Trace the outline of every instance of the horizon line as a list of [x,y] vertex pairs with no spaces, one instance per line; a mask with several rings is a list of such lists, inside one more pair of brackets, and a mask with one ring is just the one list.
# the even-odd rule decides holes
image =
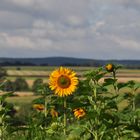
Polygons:
[[0,59],[39,59],[52,58],[65,58],[78,59],[83,59],[92,60],[96,60],[109,61],[123,61],[121,60],[126,61],[140,61],[140,59],[117,59],[119,58],[113,59],[102,59],[90,58],[78,57],[74,57],[60,56],[51,56],[47,57],[0,57]]

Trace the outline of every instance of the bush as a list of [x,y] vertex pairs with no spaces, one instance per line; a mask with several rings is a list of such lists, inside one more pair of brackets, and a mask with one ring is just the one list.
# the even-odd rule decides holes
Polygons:
[[17,67],[16,70],[20,71],[22,69],[19,67]]
[[38,88],[43,84],[43,80],[39,78],[35,80],[32,87],[32,91],[36,94],[40,94],[38,92]]
[[13,82],[9,80],[7,80],[4,84],[2,88],[4,92],[5,91],[14,91],[15,90],[15,86],[14,82]]
[[1,67],[0,68],[0,78],[1,80],[4,76],[8,75],[7,74],[6,70]]
[[29,89],[28,83],[27,83],[25,79],[21,78],[17,78],[14,83],[15,85],[15,91],[28,91]]

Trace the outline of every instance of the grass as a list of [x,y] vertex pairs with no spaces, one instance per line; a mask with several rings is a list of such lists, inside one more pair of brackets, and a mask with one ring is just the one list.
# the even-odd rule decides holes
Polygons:
[[15,105],[23,105],[31,103],[33,100],[38,98],[40,96],[22,96],[24,97],[18,96],[14,96],[12,97],[8,97],[6,100],[7,102],[12,103]]

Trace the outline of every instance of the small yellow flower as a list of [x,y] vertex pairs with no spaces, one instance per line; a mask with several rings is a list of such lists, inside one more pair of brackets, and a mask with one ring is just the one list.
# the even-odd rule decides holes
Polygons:
[[108,72],[113,72],[114,68],[114,65],[112,64],[107,64],[105,67]]
[[51,109],[50,113],[53,118],[56,117],[58,117],[58,113],[55,109]]
[[78,78],[76,77],[76,73],[73,71],[67,68],[60,67],[59,69],[53,71],[50,76],[49,81],[49,85],[52,91],[53,89],[54,91],[54,93],[59,96],[62,97],[70,95],[76,90],[78,83]]
[[74,112],[74,116],[79,119],[80,118],[84,117],[86,115],[85,111],[81,108],[78,108],[73,110]]
[[33,108],[40,111],[44,110],[44,108],[45,108],[43,104],[35,104],[34,103]]

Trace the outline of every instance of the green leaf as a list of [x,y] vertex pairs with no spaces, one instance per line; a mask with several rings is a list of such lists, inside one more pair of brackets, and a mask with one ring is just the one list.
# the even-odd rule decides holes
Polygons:
[[103,87],[104,86],[113,85],[117,80],[118,79],[106,78],[108,79],[104,79]]
[[103,78],[106,73],[100,73],[102,74],[97,74],[94,78],[97,82],[102,78]]
[[138,117],[139,119],[140,117],[140,108],[137,108],[135,111]]
[[118,108],[116,102],[112,100],[113,101],[109,101],[106,106],[107,109],[114,109],[118,110]]
[[128,83],[118,83],[117,86],[118,90],[123,89],[121,88],[127,87]]
[[139,89],[140,87],[140,83],[135,83],[134,88],[135,91]]

